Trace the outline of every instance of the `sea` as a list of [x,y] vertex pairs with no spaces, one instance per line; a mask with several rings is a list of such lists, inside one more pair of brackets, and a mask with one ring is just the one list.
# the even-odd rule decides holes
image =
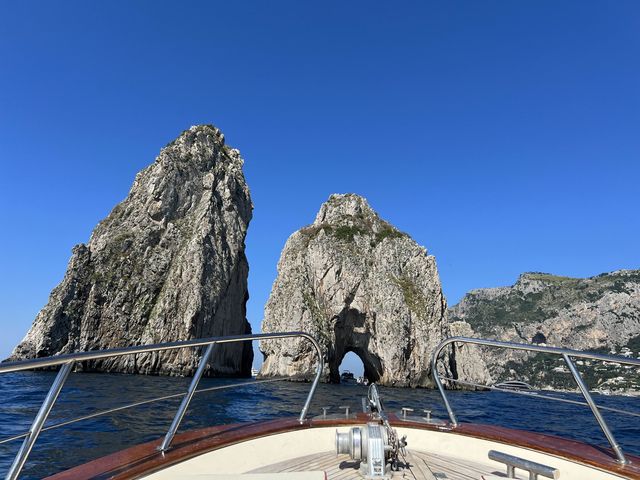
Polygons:
[[[171,398],[157,402],[147,403],[42,432],[36,443],[20,479],[38,479],[136,444],[153,440],[160,442],[171,422],[181,399]],[[556,435],[604,446],[609,445],[588,407],[549,400],[538,395],[527,397],[504,392],[488,391],[478,392],[452,391],[447,393],[460,422],[485,423]],[[280,417],[299,416],[311,384],[282,381],[261,382],[254,379],[225,379],[203,378],[199,388],[211,390],[195,395],[179,431],[226,423],[255,421]],[[46,424],[51,425],[126,405],[185,392],[191,379],[185,378],[88,373],[71,373]],[[0,443],[0,475],[4,476],[23,440],[2,441],[27,431],[55,376],[54,372],[21,372],[0,375]],[[634,413],[630,416],[612,412],[602,413],[625,452],[640,455],[640,397],[607,395],[593,395],[599,405]],[[439,393],[435,390],[379,387],[386,411],[397,413],[404,407],[413,408],[416,415],[431,409],[434,418],[446,419],[447,415]],[[341,413],[340,406],[349,405],[353,411],[361,410],[361,398],[367,395],[367,387],[354,384],[320,384],[311,405],[310,416],[320,415],[323,407],[331,407],[328,413]],[[580,394],[553,392],[556,397],[566,400],[582,400]],[[332,444],[326,446],[328,452],[334,448]]]

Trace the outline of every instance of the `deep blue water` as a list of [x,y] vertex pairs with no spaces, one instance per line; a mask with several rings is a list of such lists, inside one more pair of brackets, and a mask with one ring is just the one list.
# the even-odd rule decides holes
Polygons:
[[[42,477],[138,443],[161,438],[170,424],[180,399],[172,399],[133,408],[41,433],[21,478],[33,479]],[[498,392],[450,392],[449,397],[460,422],[488,423],[559,435],[601,445],[608,445],[588,407],[578,406]],[[265,419],[299,414],[309,389],[309,384],[282,382],[257,384],[252,380],[222,379],[203,379],[200,388],[243,382],[242,387],[199,394],[194,399],[181,427],[181,431],[209,425]],[[68,380],[47,423],[53,423],[129,403],[185,391],[191,379],[124,375],[73,373]],[[29,372],[0,375],[0,440],[27,430],[55,376],[49,372]],[[447,418],[438,392],[432,391],[380,387],[380,391],[388,411],[397,412],[403,407],[432,409],[435,418]],[[320,414],[322,406],[333,406],[331,412],[337,412],[340,405],[349,405],[355,410],[360,408],[362,396],[366,395],[366,387],[354,385],[323,385],[319,386],[311,408],[311,415]],[[640,418],[604,412],[609,425],[626,452],[640,454]],[[598,404],[640,413],[640,397],[596,396]],[[0,444],[0,476],[4,476],[22,441]],[[580,399],[576,394],[554,394],[565,398]]]

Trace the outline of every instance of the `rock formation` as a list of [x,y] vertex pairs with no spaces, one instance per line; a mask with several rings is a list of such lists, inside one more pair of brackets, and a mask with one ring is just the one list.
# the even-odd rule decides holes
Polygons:
[[[523,273],[513,286],[474,290],[468,293],[460,303],[450,309],[448,313],[450,321],[467,321],[479,336],[514,342],[544,344],[582,350],[622,353],[636,357],[640,356],[640,270],[623,270],[584,279],[564,277],[539,273]],[[543,365],[545,358],[540,355],[527,355],[511,351],[486,349],[487,364],[494,378],[501,380],[517,378],[527,380],[539,386],[571,386],[572,382],[567,372],[563,372],[562,359],[554,359],[552,364]],[[594,386],[615,386],[609,382],[620,376],[614,369],[607,373],[603,373]],[[617,379],[619,389],[640,387],[636,378],[636,382]],[[557,367],[556,373],[558,378],[553,378],[549,372]]]
[[[264,332],[303,330],[314,334],[321,342],[326,352],[325,371],[330,381],[339,382],[339,365],[347,352],[352,351],[363,360],[365,375],[368,379],[386,385],[409,386],[431,386],[429,361],[432,350],[449,332],[445,317],[446,307],[434,258],[407,235],[380,218],[362,197],[353,194],[332,195],[322,206],[313,224],[294,233],[287,241],[278,264],[278,275],[266,306],[262,328]],[[309,377],[314,372],[315,358],[311,345],[305,340],[262,341],[260,347],[265,357],[260,376]],[[482,375],[482,361],[475,374]]]
[[[24,359],[66,353],[214,336],[250,333],[250,327],[245,317],[246,310],[248,265],[244,251],[244,242],[253,207],[242,170],[243,162],[238,151],[225,145],[223,134],[213,126],[196,126],[187,130],[162,150],[154,163],[138,174],[128,196],[95,228],[88,243],[75,246],[64,280],[52,291],[48,303],[37,316],[31,329],[12,354],[12,359]],[[190,375],[196,367],[202,352],[196,349],[181,349],[168,352],[119,357],[83,365],[88,370],[132,373]],[[210,374],[249,374],[253,355],[251,345],[247,343],[214,347]]]

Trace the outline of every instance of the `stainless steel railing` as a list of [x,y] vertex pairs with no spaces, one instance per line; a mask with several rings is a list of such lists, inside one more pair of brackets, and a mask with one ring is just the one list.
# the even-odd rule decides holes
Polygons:
[[[178,396],[184,397],[158,450],[164,451],[168,449],[195,393],[199,382],[205,370],[214,345],[247,341],[281,339],[299,337],[309,340],[315,349],[318,361],[315,376],[309,392],[300,414],[299,421],[304,422],[323,369],[323,357],[321,348],[315,338],[304,332],[281,332],[273,333],[242,335],[201,339],[85,352],[14,362],[0,363],[0,374],[61,365],[60,369],[28,432],[5,439],[1,443],[21,438],[25,438],[5,478],[7,480],[17,479],[41,431],[127,408],[145,403]],[[203,346],[207,347],[201,358],[197,369],[186,393],[164,397],[108,410],[51,426],[43,427],[74,364],[80,362],[134,354]],[[216,389],[227,388],[232,386],[223,386]]]
[[[621,448],[600,412],[600,409],[615,411],[619,413],[634,413],[604,407],[597,405],[590,394],[587,386],[571,358],[581,358],[606,362],[612,362],[640,367],[640,360],[636,359],[593,353],[561,348],[498,341],[466,337],[451,337],[441,342],[432,353],[431,362],[431,368],[434,381],[439,390],[454,429],[459,423],[449,401],[439,373],[437,367],[437,363],[441,353],[446,346],[456,343],[481,345],[482,346],[551,354],[561,356],[567,365],[580,391],[586,402],[579,402],[547,396],[536,396],[536,398],[544,397],[548,399],[589,406],[595,418],[613,450],[618,462],[624,465],[628,462]],[[491,387],[450,378],[444,378],[448,381],[480,387]],[[509,393],[527,394],[527,392],[513,392]],[[502,389],[492,388],[496,390]]]

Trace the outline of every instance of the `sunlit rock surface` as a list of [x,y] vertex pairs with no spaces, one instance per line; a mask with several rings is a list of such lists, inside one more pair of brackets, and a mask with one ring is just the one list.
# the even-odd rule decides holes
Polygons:
[[[262,328],[264,332],[299,330],[310,332],[320,340],[325,351],[325,380],[339,381],[339,365],[347,352],[352,351],[363,361],[365,377],[384,385],[409,386],[432,386],[429,361],[434,347],[449,334],[449,328],[445,316],[446,307],[434,257],[407,235],[380,218],[362,197],[352,194],[332,196],[322,205],[314,223],[295,232],[287,241],[278,264],[278,275],[266,306]],[[309,378],[315,370],[315,357],[311,345],[304,340],[261,341],[261,349],[265,356],[260,376],[287,376]],[[447,373],[453,357],[447,356],[445,360]]]
[[[524,273],[513,286],[472,290],[460,302],[449,310],[449,319],[469,322],[478,336],[519,343],[540,344],[622,355],[640,358],[640,270],[622,270],[587,278],[573,278],[541,273]],[[575,388],[575,384],[561,358],[551,358],[542,354],[528,355],[513,351],[487,348],[483,351],[492,375],[498,380],[520,379],[541,387]],[[615,390],[640,390],[640,383],[635,370],[613,365],[587,364],[582,368],[592,388]]]
[[[62,282],[52,291],[48,303],[37,316],[31,329],[12,354],[12,359],[42,357],[63,353],[147,344],[213,336],[249,333],[251,329],[245,317],[246,310],[248,266],[244,251],[244,242],[253,207],[242,169],[243,161],[238,151],[225,145],[223,134],[213,126],[195,126],[184,132],[161,151],[155,162],[138,174],[128,196],[95,229],[88,243],[76,246]],[[88,370],[135,373],[186,375],[193,373],[201,356],[198,350],[182,349],[168,352],[119,357],[83,365]],[[249,374],[253,355],[251,345],[215,346],[211,374]]]

